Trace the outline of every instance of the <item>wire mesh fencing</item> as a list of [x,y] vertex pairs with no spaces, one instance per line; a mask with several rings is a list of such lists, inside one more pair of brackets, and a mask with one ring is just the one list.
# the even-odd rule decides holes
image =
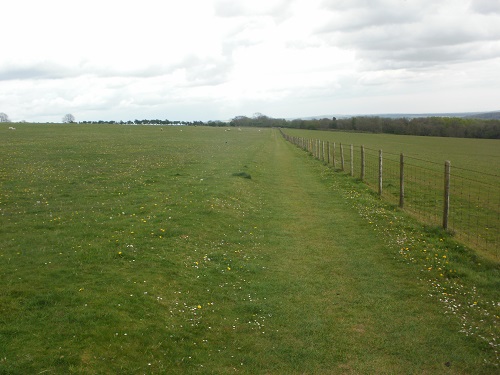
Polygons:
[[291,136],[282,132],[283,137],[290,142],[307,151],[317,159],[333,167],[336,171],[346,173],[360,179],[384,199],[402,208],[426,224],[442,227],[452,233],[460,240],[471,247],[482,250],[496,259],[500,258],[499,242],[500,238],[500,176],[454,166],[449,162],[438,163],[401,154],[390,153],[357,145],[350,145],[320,140],[314,140]]
[[500,256],[498,247],[499,243],[500,231],[499,225],[500,219],[500,204],[499,183],[500,177],[492,174],[479,173],[475,171],[457,167],[452,167],[451,171],[452,201],[450,204],[450,229],[454,231],[458,237],[467,242],[479,246],[487,248],[495,249],[497,258]]

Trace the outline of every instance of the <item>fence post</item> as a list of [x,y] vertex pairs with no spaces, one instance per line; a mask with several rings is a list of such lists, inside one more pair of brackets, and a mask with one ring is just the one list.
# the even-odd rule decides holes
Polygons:
[[340,143],[341,162],[341,170],[344,171],[345,163],[343,162],[345,162],[344,158],[343,147],[342,143]]
[[361,148],[361,177],[360,175],[361,181],[364,181],[365,175],[365,152],[364,145],[362,145]]
[[325,160],[325,141],[322,141],[322,158],[321,158],[324,163]]
[[382,156],[382,150],[379,150],[379,177],[378,186],[379,196],[383,195],[382,194],[383,187],[382,182],[383,181],[382,172],[383,171],[382,164],[383,159]]
[[330,141],[327,141],[327,163],[329,166],[330,162]]
[[336,144],[337,143],[333,142],[333,166],[335,170],[336,168]]
[[353,151],[353,144],[351,144],[350,147],[350,174],[352,178],[354,175],[354,167],[353,160],[354,156]]
[[400,193],[399,206],[400,208],[404,208],[404,155],[402,152],[400,155]]
[[447,230],[448,228],[449,211],[450,199],[450,173],[451,165],[450,161],[445,161],[445,165],[444,186],[444,199],[443,222],[443,229]]

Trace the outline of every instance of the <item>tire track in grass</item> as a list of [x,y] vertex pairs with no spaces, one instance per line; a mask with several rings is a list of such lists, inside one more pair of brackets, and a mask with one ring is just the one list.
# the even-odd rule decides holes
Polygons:
[[370,224],[360,218],[340,192],[332,188],[332,176],[330,171],[315,160],[305,158],[302,152],[281,140],[276,130],[269,148],[261,157],[268,159],[266,170],[262,171],[260,187],[269,224],[264,231],[268,241],[269,267],[261,282],[262,293],[267,293],[270,307],[273,311],[273,329],[267,355],[273,357],[269,363],[277,370],[294,368],[297,373],[320,373],[341,372],[364,373],[378,369],[382,373],[443,372],[452,362],[455,373],[467,372],[467,367],[478,363],[466,363],[467,351],[480,350],[471,347],[471,343],[455,332],[437,306],[429,305],[424,296],[426,287],[417,281],[416,274],[394,261],[394,257]]

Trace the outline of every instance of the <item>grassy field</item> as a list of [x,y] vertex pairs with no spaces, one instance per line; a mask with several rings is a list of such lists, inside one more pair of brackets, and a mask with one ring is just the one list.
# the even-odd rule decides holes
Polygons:
[[277,130],[188,127],[43,125],[18,124],[16,131],[0,130],[0,374],[96,374],[197,374],[267,373],[272,374],[365,374],[497,373],[500,362],[498,348],[500,305],[498,264],[484,259],[438,230],[426,228],[401,211],[380,201],[365,185],[334,171],[283,140]]
[[[399,204],[400,153],[405,153],[405,209],[424,222],[438,226],[442,225],[443,217],[444,160],[451,160],[451,176],[449,229],[458,238],[495,261],[500,261],[500,192],[498,188],[500,181],[500,149],[498,140],[406,136],[379,134],[286,130],[289,135],[330,142],[332,147],[330,164],[334,164],[333,155],[337,171],[341,169],[340,145],[342,144],[345,163],[344,172],[350,173],[351,162],[350,145],[353,145],[353,173],[355,177],[360,178],[361,144],[365,147],[366,168],[364,181],[374,189],[378,191],[378,168],[379,150],[383,150],[383,197],[394,204]],[[333,141],[337,147],[333,151]]]
[[365,133],[343,132],[334,132],[299,130],[285,129],[287,133],[299,137],[329,140],[348,145],[362,145],[375,150],[382,149],[386,152],[398,155],[402,152],[406,155],[435,162],[442,166],[445,160],[451,160],[454,166],[489,174],[494,173],[494,165],[498,166],[500,156],[499,141],[491,139],[451,138],[441,137],[429,137]]

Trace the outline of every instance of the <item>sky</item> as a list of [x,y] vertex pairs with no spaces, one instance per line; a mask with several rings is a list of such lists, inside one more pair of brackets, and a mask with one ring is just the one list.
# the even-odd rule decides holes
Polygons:
[[500,110],[500,0],[118,0],[7,0],[2,3],[2,18],[0,22],[0,112],[6,113],[12,121],[58,122],[69,112],[79,121],[152,119],[192,121],[227,120],[240,115],[251,116],[256,112],[278,118],[293,118],[322,115],[408,113],[476,112]]

